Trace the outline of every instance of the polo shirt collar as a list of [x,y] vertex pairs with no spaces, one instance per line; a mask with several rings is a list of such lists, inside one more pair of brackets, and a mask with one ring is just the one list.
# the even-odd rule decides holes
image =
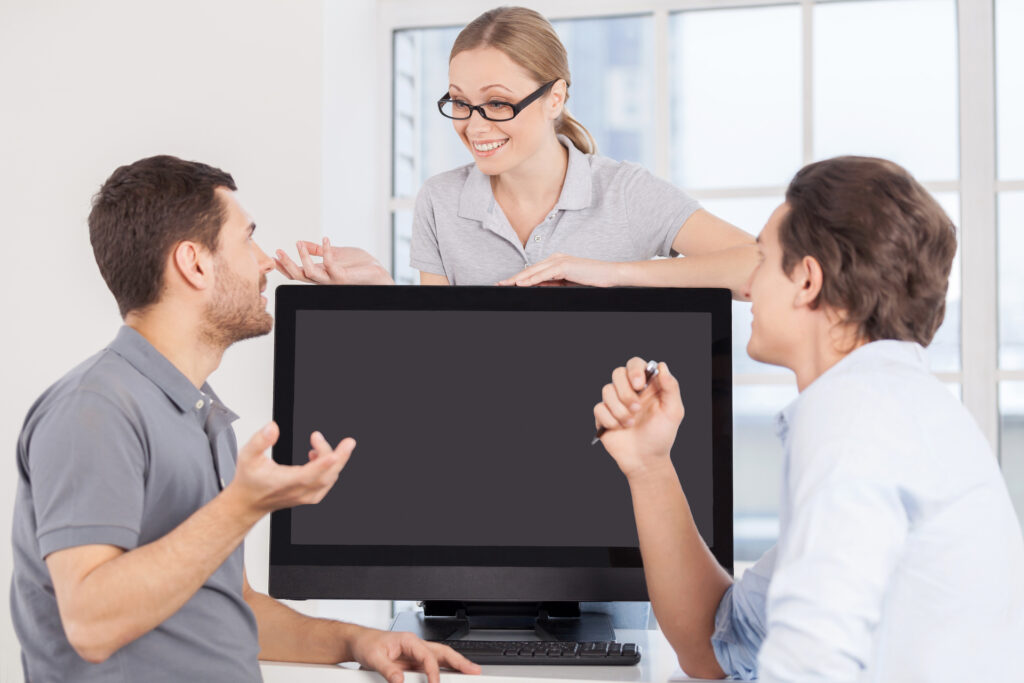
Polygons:
[[[566,136],[560,134],[556,137],[568,151],[568,162],[566,174],[558,201],[554,208],[558,210],[579,210],[589,207],[592,202],[592,175],[589,161],[586,155],[579,151]],[[461,193],[458,215],[462,218],[484,222],[492,215],[496,203],[490,183],[490,177],[482,173],[474,162],[470,169]]]
[[236,420],[238,416],[225,406],[207,382],[198,390],[188,378],[139,333],[128,325],[123,325],[109,347],[116,353],[152,382],[173,402],[180,412],[196,411],[202,421],[206,420],[212,403],[216,402],[228,421]]

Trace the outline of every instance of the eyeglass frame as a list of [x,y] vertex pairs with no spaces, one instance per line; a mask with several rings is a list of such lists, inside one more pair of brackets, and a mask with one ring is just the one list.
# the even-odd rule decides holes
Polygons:
[[483,108],[488,102],[476,106],[459,99],[469,110],[469,114],[465,117],[458,117],[450,116],[444,112],[443,108],[446,103],[455,102],[446,92],[437,102],[438,110],[442,115],[451,120],[465,121],[470,119],[475,110],[484,120],[502,122],[513,120],[524,109],[530,104],[541,97],[556,83],[562,79],[556,79],[542,85],[517,103],[504,103],[513,110],[512,116],[505,119],[493,119],[486,114]]

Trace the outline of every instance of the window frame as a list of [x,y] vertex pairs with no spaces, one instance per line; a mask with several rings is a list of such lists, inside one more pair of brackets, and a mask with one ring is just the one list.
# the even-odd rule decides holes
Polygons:
[[[1024,379],[1024,370],[1000,370],[998,364],[997,232],[996,207],[998,192],[1024,189],[1024,180],[997,180],[996,171],[995,0],[956,1],[958,75],[957,80],[959,131],[959,179],[922,183],[931,192],[959,192],[961,209],[960,226],[962,283],[961,302],[961,371],[935,373],[944,382],[961,384],[963,401],[998,455],[1000,415],[998,403],[999,382]],[[670,158],[671,150],[670,14],[682,11],[797,5],[801,8],[803,112],[802,163],[813,161],[813,72],[814,6],[830,0],[550,0],[534,6],[552,21],[630,15],[654,16],[655,163],[652,172],[663,178],[671,178]],[[466,0],[439,0],[430,4],[409,0],[380,0],[377,10],[378,82],[389,86],[379,88],[379,110],[392,112],[393,34],[398,30],[463,25],[479,14],[480,4]],[[397,211],[413,211],[414,197],[393,196],[393,148],[392,125],[382,127],[379,147],[388,161],[380,165],[378,211],[382,253],[393,254],[392,218]],[[691,191],[698,200],[783,195],[785,186],[727,187]],[[789,374],[750,373],[733,375],[735,385],[785,384],[794,381]],[[869,2],[873,0],[842,0],[848,2]]]

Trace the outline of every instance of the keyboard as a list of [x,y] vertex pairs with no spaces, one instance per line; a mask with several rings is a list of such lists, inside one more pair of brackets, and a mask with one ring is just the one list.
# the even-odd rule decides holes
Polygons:
[[524,664],[547,665],[632,665],[638,663],[641,657],[641,650],[635,643],[600,642],[520,641],[493,641],[449,640],[440,642],[451,647],[477,664]]

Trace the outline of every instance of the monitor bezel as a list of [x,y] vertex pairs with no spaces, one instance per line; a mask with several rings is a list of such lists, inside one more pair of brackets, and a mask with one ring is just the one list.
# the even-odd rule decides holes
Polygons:
[[[270,595],[292,599],[386,599],[399,600],[632,601],[648,599],[638,548],[491,548],[379,546],[300,546],[291,544],[291,512],[287,509],[272,513],[270,525]],[[712,392],[712,473],[714,490],[712,554],[727,571],[733,571],[731,294],[729,290],[698,288],[550,288],[282,285],[275,290],[275,325],[273,415],[281,431],[272,453],[278,463],[291,464],[296,312],[303,310],[386,310],[711,312]]]

